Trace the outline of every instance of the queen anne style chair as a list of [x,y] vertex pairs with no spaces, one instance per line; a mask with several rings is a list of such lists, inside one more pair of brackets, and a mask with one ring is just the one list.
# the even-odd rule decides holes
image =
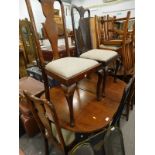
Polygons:
[[[42,7],[42,10],[45,17],[44,29],[52,47],[54,59],[52,61],[45,65],[39,42],[39,37],[38,39],[37,31],[33,14],[30,2],[30,0],[26,0],[26,2],[31,22],[34,30],[36,46],[40,62],[40,66],[42,70],[44,80],[45,90],[45,94],[47,99],[50,100],[49,85],[48,87],[47,75],[48,75],[59,81],[65,94],[66,99],[68,103],[70,114],[70,125],[74,127],[74,123],[73,102],[73,98],[74,92],[76,88],[76,83],[82,79],[88,74],[96,71],[100,68],[101,64],[94,60],[87,59],[74,57],[70,57],[69,49],[68,44],[68,40],[66,30],[64,11],[63,2],[60,0],[57,1],[60,3],[64,29],[65,39],[66,51],[68,55],[68,57],[57,59],[59,58],[58,49],[58,29],[56,24],[54,20],[54,0],[41,0],[39,1]],[[98,80],[97,89],[98,90],[99,90],[100,80]]]
[[53,144],[55,146],[60,150],[66,154],[73,145],[75,145],[75,135],[74,133],[60,127],[59,122],[55,108],[53,104],[45,99],[41,99],[31,94],[27,91],[23,91],[30,109],[36,121],[42,135],[44,139],[45,147],[45,155],[49,155],[49,144]]
[[[92,49],[91,39],[90,32],[90,11],[89,9],[84,9],[83,7],[79,7],[72,5],[71,11],[72,23],[75,38],[75,42],[77,53],[77,55],[82,58],[88,59],[95,60],[102,64],[102,71],[103,71],[101,75],[102,77],[102,85],[101,90],[102,88],[102,94],[104,93],[105,96],[105,92],[106,74],[106,67],[111,63],[115,61],[118,57],[118,53],[112,50],[94,49]],[[75,15],[74,10],[76,10],[80,16],[80,18],[78,22],[80,27],[76,28],[75,24]],[[115,78],[116,76],[117,71],[118,67],[118,64],[115,70]],[[84,17],[86,12],[88,12],[88,18],[86,18]]]

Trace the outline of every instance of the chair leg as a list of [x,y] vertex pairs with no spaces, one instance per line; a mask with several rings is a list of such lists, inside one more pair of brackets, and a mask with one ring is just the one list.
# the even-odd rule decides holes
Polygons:
[[45,150],[45,155],[49,155],[49,148],[48,141],[44,136],[44,140]]
[[46,99],[50,101],[50,94],[49,90],[48,79],[47,74],[46,74],[44,69],[42,69],[42,75],[44,83],[45,91],[45,95]]
[[105,97],[105,88],[107,75],[106,71],[106,67],[105,69],[104,67],[102,77],[103,78],[102,87],[102,91],[101,92],[103,97]]
[[114,74],[114,81],[115,83],[117,79],[117,75],[116,77],[118,70],[118,69],[120,65],[120,60],[118,58],[116,61],[116,66]]
[[73,98],[76,87],[76,84],[73,84],[70,86],[61,85],[61,87],[62,87],[65,94],[66,99],[68,103],[70,115],[70,126],[73,127],[74,127],[75,124],[74,119],[73,104]]
[[102,100],[101,99],[101,87],[103,78],[102,77],[102,73],[100,72],[96,73],[98,74],[98,80],[96,90],[96,96],[98,101]]

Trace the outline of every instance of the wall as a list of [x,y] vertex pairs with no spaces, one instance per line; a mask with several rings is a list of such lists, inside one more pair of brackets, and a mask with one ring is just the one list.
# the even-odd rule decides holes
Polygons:
[[127,11],[130,10],[131,12],[131,17],[134,17],[135,15],[135,1],[133,0],[120,0],[110,3],[103,3],[103,0],[73,0],[72,3],[73,4],[78,6],[82,6],[85,7],[90,8],[91,12],[91,16],[97,15],[101,16],[106,15],[108,14],[113,16],[114,15],[118,17],[118,18],[126,16]]

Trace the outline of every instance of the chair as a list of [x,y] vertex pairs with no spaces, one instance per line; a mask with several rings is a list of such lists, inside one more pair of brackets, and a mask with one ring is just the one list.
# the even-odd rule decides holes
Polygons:
[[[94,60],[91,60],[82,58],[70,57],[69,49],[68,44],[68,40],[66,30],[65,22],[64,9],[63,4],[61,0],[58,0],[60,4],[61,8],[65,38],[66,52],[69,57],[58,59],[59,58],[57,42],[58,42],[58,31],[57,26],[54,20],[53,14],[54,6],[54,0],[44,0],[40,1],[41,7],[42,5],[42,10],[45,17],[44,29],[52,47],[53,53],[53,60],[47,64],[45,64],[42,54],[40,46],[33,14],[30,2],[30,0],[26,0],[26,2],[30,18],[34,31],[35,35],[35,39],[37,47],[37,50],[40,61],[40,66],[42,70],[44,80],[45,90],[45,94],[47,99],[50,100],[50,94],[48,85],[47,76],[48,75],[59,81],[65,94],[66,99],[68,103],[70,114],[70,125],[74,127],[74,123],[73,102],[73,98],[74,92],[76,88],[76,83],[82,79],[88,74],[95,72],[100,68],[101,64]],[[98,80],[97,89],[98,91],[99,89],[99,82],[102,80]]]
[[[116,16],[110,17],[108,14],[107,16],[101,17],[101,22],[105,22],[103,23],[104,27],[104,35],[106,35],[102,38],[104,43],[105,40],[106,41],[111,40],[116,38],[114,37],[116,37],[114,32],[115,22]],[[107,22],[104,21],[107,20]]]
[[81,142],[74,146],[72,150],[69,153],[69,155],[81,155],[85,154],[94,155],[125,155],[125,152],[123,138],[121,130],[117,127],[111,126],[106,129],[104,129],[96,134],[91,136],[87,139]]
[[[123,93],[120,104],[117,111],[114,116],[113,121],[112,119],[111,125],[113,126],[117,124],[118,124],[118,127],[120,123],[120,119],[122,114],[125,107],[126,105],[127,107],[130,103],[134,90],[135,77],[133,76],[130,80],[128,84],[126,86]],[[125,115],[127,118],[128,121],[128,113],[125,114]]]
[[103,16],[99,17],[100,16],[95,16],[95,25],[96,31],[97,43],[97,47],[100,49],[107,49],[114,50],[118,52],[119,52],[120,48],[120,43],[121,45],[122,40],[114,39],[116,38],[116,34],[114,30],[114,23],[116,19],[115,15],[114,17],[110,17],[108,14],[107,16]]
[[[105,91],[106,73],[106,69],[109,64],[115,61],[118,57],[118,56],[117,52],[110,50],[92,49],[91,39],[90,32],[90,10],[88,9],[84,9],[83,7],[79,7],[72,5],[71,12],[72,21],[72,25],[74,33],[75,39],[75,43],[77,51],[77,55],[83,58],[94,60],[95,60],[102,64],[102,68],[103,72],[102,74],[103,80],[102,90],[102,94],[104,93],[105,95]],[[75,17],[74,10],[76,10],[80,16],[79,22],[79,26],[80,27],[76,28],[75,23]],[[88,18],[85,18],[84,16],[87,11],[88,13]],[[115,71],[115,75],[116,75],[118,66],[118,64]]]
[[[124,18],[116,19],[117,18],[110,19],[103,17],[95,17],[96,21],[96,28],[97,40],[98,48],[103,49],[109,49],[117,51],[120,55],[121,57],[121,61],[123,65],[123,72],[124,76],[134,67],[133,54],[132,49],[131,51],[130,46],[132,41],[129,37],[128,39],[128,26],[130,15],[130,11],[126,14],[128,15]],[[107,29],[108,26],[107,26],[109,22],[112,22],[112,24],[115,20],[115,22],[123,22],[123,24],[122,29],[117,29],[113,27],[112,29]],[[113,32],[113,33],[115,37],[116,38],[110,39],[107,34]],[[117,35],[117,39],[116,37]],[[114,24],[113,25],[114,27]]]
[[135,78],[133,75],[131,87],[130,89],[129,96],[126,107],[126,114],[124,114],[126,117],[127,122],[129,118],[129,114],[130,108],[133,109],[133,105],[135,101]]
[[75,140],[75,135],[74,133],[64,129],[61,126],[60,128],[59,121],[55,108],[53,104],[45,99],[41,99],[31,94],[27,91],[23,91],[30,109],[36,121],[42,135],[44,139],[45,147],[45,155],[49,155],[49,144],[56,146],[59,149],[66,154],[71,146],[74,144]]

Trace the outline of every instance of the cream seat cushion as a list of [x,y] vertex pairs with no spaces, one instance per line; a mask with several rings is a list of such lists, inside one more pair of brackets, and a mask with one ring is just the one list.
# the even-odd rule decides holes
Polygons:
[[93,59],[94,60],[106,62],[113,58],[117,56],[119,54],[116,52],[111,50],[97,49],[94,49],[90,50],[80,55],[80,57],[89,59]]
[[91,68],[95,68],[93,67],[98,66],[99,63],[97,61],[93,60],[86,59],[82,58],[69,57],[65,57],[65,58],[58,59],[51,62],[47,64],[45,68],[50,72],[55,73],[55,74],[60,76],[66,79],[68,79],[72,77],[77,75],[78,74],[86,71],[90,69]]
[[115,51],[119,49],[120,47],[121,46],[117,46],[105,45],[101,44],[100,46],[99,44],[99,48],[103,49],[101,48],[105,49],[114,50]]
[[[71,144],[75,139],[75,133],[65,129],[61,129],[62,135],[64,139],[65,145],[67,146]],[[58,141],[59,143],[60,141],[56,128],[55,124],[51,123],[52,131],[52,132],[54,136]]]

